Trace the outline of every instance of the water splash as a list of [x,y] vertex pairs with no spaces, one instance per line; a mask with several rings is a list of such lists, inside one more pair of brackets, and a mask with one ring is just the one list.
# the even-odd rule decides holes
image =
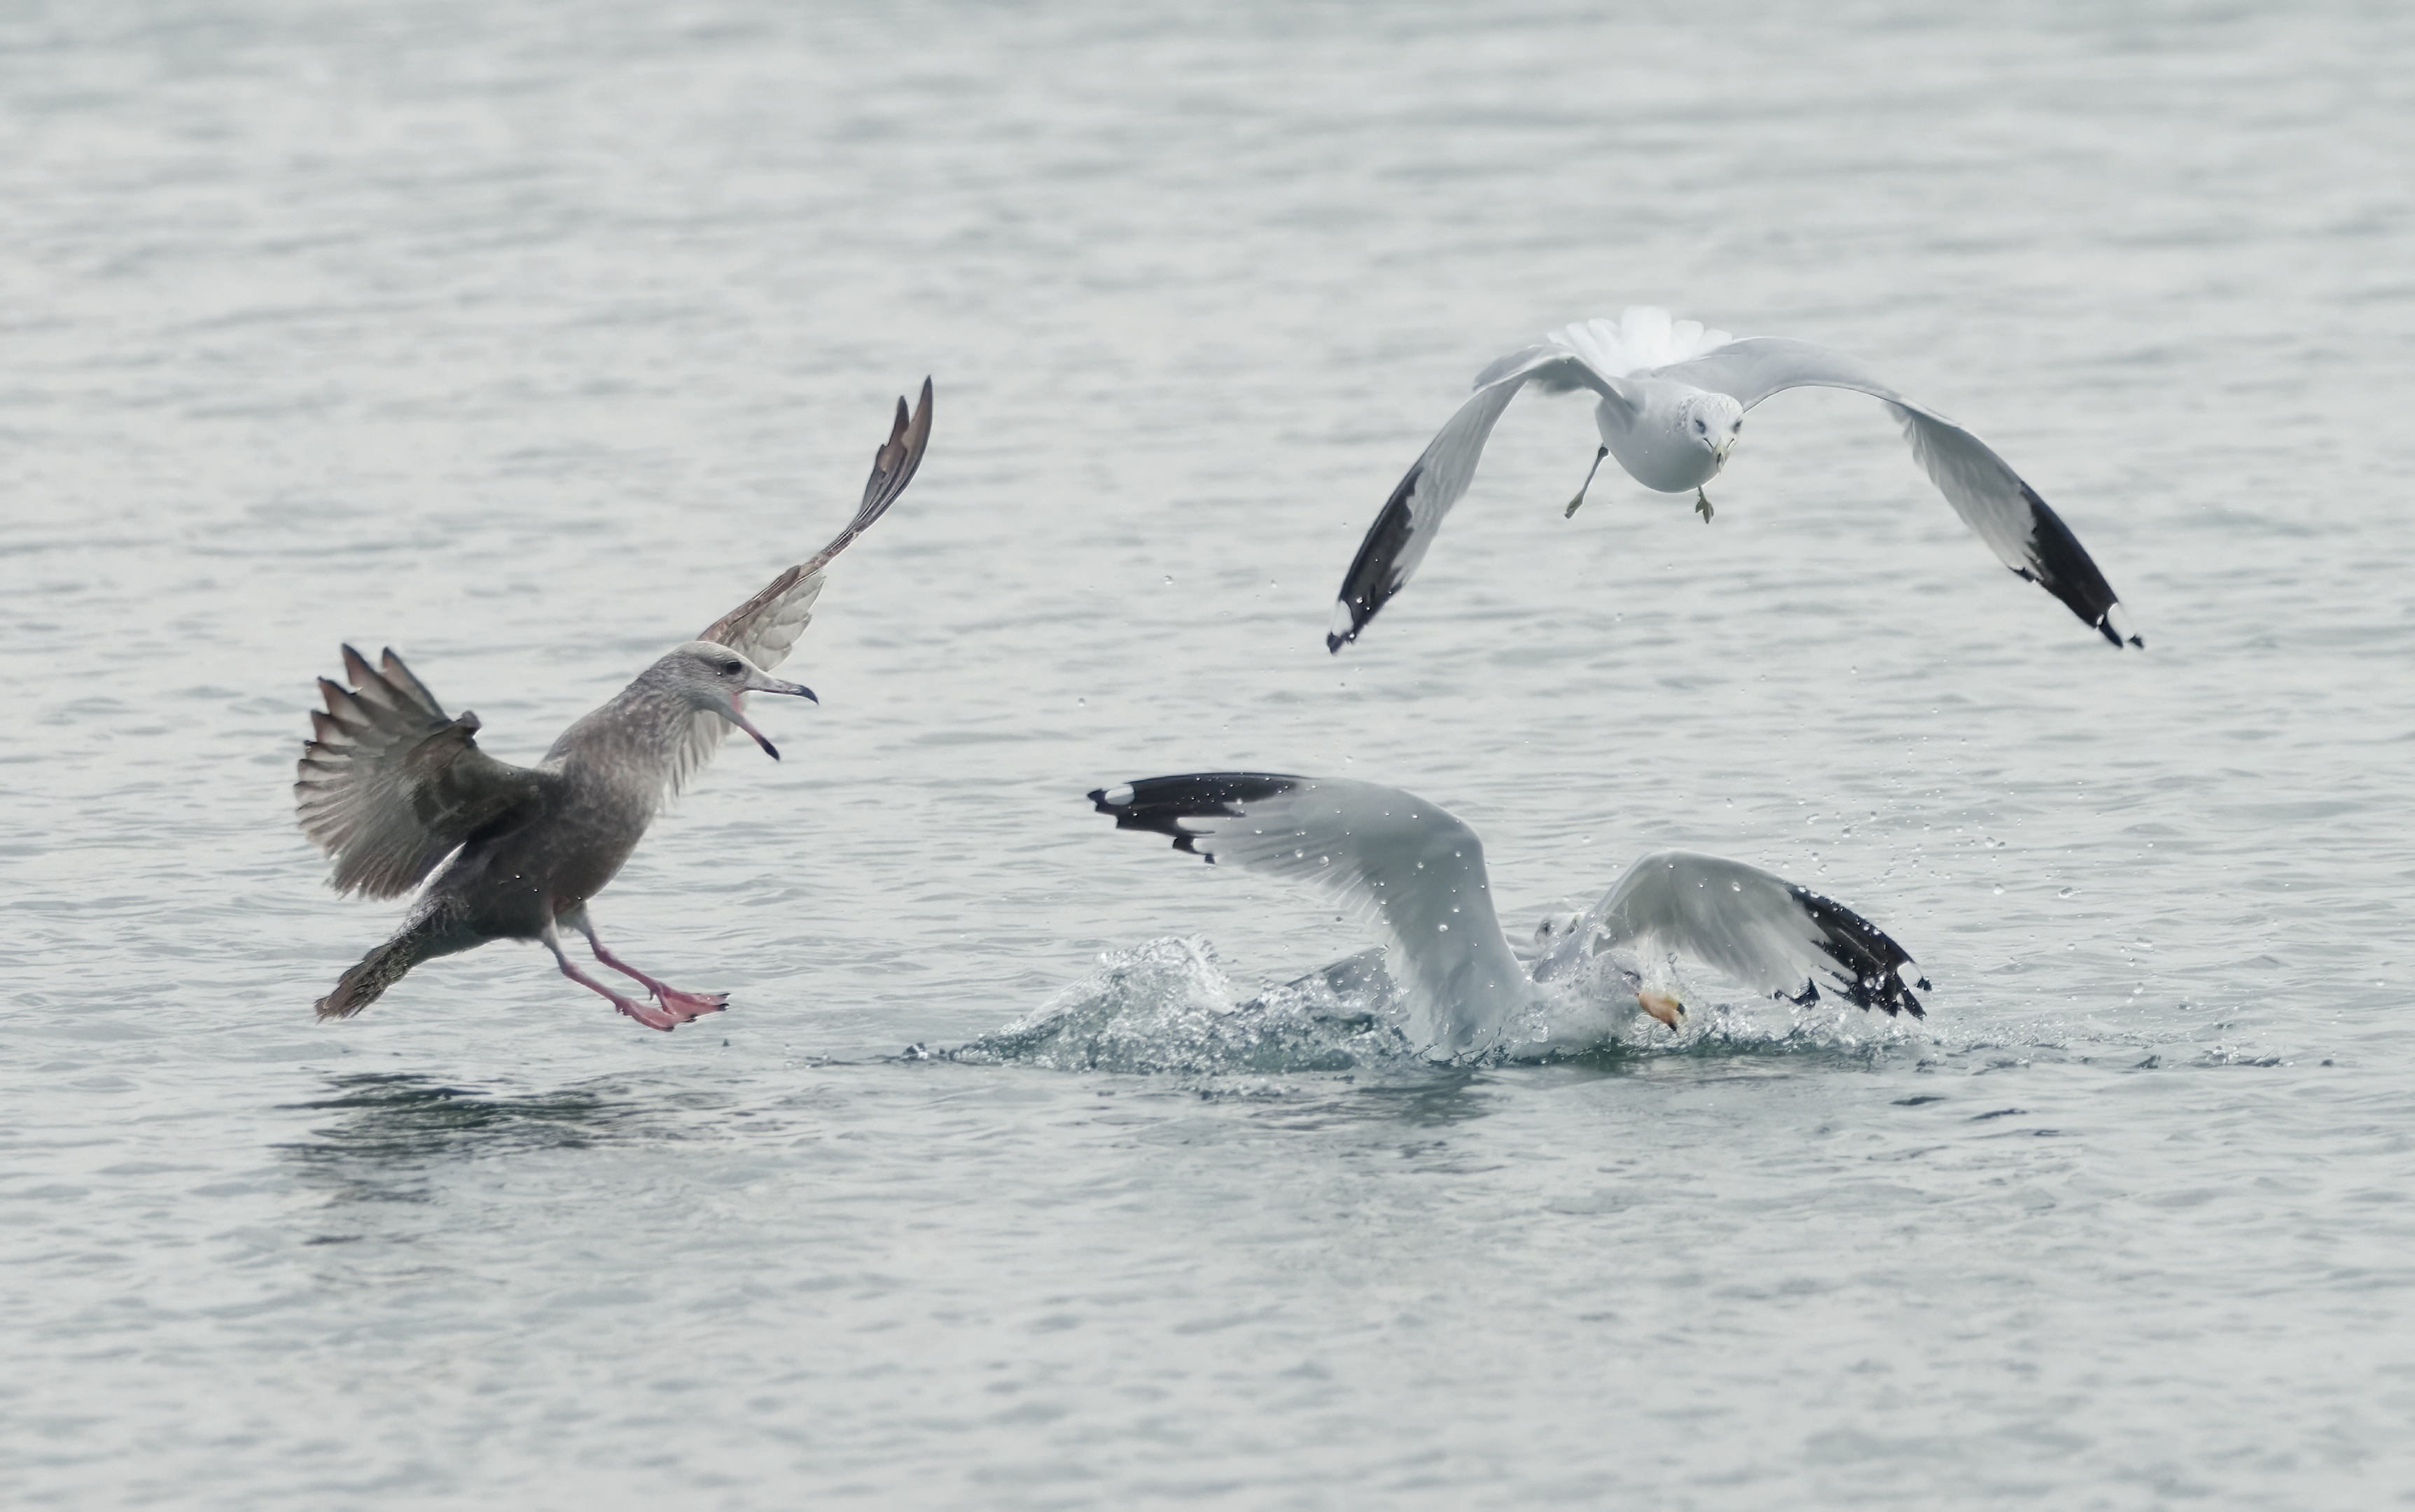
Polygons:
[[1415,1051],[1395,1025],[1398,994],[1381,969],[1379,951],[1365,952],[1243,1000],[1204,937],[1166,937],[1102,954],[1089,975],[1024,1019],[946,1054],[952,1059],[981,1064],[1025,1064],[1051,1069],[1154,1073],[1342,1071],[1372,1064],[1413,1062]]
[[[1426,1056],[1402,1029],[1405,1004],[1383,966],[1383,951],[1370,950],[1246,997],[1218,962],[1212,943],[1202,936],[1169,936],[1101,955],[1088,975],[1024,1018],[953,1050],[909,1049],[911,1058],[1142,1074],[1235,1075],[1367,1071],[1430,1072],[1446,1065]],[[1527,1011],[1503,1028],[1490,1049],[1462,1065],[1577,1060],[1604,1065],[1682,1055],[1827,1054],[1859,1059],[1900,1036],[1900,1026],[1864,1024],[1832,1004],[1814,1009],[1729,1005],[1691,990],[1682,995],[1692,1010],[1683,1029],[1673,1034],[1637,1010],[1633,991],[1639,980],[1674,988],[1677,979],[1666,966],[1604,954],[1552,981]]]

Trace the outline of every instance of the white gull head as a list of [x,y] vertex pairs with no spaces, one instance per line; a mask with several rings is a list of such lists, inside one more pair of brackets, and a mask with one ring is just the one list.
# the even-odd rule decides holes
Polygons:
[[1733,397],[1718,392],[1697,391],[1686,395],[1676,405],[1674,416],[1681,442],[1712,455],[1711,472],[1715,473],[1723,465],[1737,438],[1744,420],[1744,408]]

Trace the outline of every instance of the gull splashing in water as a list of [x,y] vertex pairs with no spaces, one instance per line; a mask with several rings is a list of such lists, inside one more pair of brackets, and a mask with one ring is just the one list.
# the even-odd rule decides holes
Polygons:
[[1524,952],[1512,946],[1497,923],[1480,839],[1463,821],[1412,793],[1373,784],[1258,772],[1217,772],[1151,777],[1091,792],[1093,805],[1123,828],[1171,835],[1176,848],[1304,886],[1343,907],[1385,938],[1380,959],[1358,956],[1294,983],[1378,996],[1410,1053],[1454,1062],[1586,1048],[1549,1025],[1583,1024],[1586,1040],[1603,1041],[1642,1015],[1675,1029],[1686,1020],[1685,1004],[1653,963],[1667,954],[1688,957],[1758,992],[1806,1007],[1820,1000],[1822,982],[1861,1008],[1926,1016],[1913,989],[1929,990],[1908,951],[1874,925],[1835,901],[1739,861],[1671,850],[1640,858],[1590,909],[1547,920]]

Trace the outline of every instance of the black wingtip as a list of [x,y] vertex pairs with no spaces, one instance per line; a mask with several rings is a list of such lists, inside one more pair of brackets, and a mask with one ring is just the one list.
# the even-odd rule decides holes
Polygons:
[[1186,817],[1242,816],[1246,804],[1288,792],[1309,779],[1283,774],[1250,772],[1217,772],[1182,774],[1140,779],[1110,788],[1092,789],[1088,795],[1097,812],[1114,816],[1118,829],[1146,831],[1167,835],[1177,849],[1213,860],[1195,849],[1195,835],[1178,822]]
[[[2123,630],[2114,622],[2120,601],[2095,563],[2065,523],[2026,482],[2019,483],[2021,498],[2032,508],[2032,530],[2028,566],[2014,569],[2017,574],[2040,584],[2118,649],[2125,643]],[[2127,636],[2128,643],[2143,649],[2143,640],[2133,633]]]
[[[1900,973],[1913,960],[1903,947],[1859,915],[1826,897],[1790,884],[1789,891],[1821,932],[1820,947],[1834,964],[1848,999],[1864,1010],[1878,1008],[1892,1017],[1906,1011],[1915,1019],[1926,1018],[1925,1010]],[[1791,999],[1803,1007],[1818,1000],[1816,984],[1807,982],[1807,996]],[[1924,976],[1915,984],[1923,991],[1930,989]]]
[[[1415,532],[1411,502],[1426,467],[1422,459],[1405,473],[1366,535],[1346,575],[1338,596],[1334,626],[1327,636],[1328,653],[1338,653],[1340,646],[1354,639],[1402,585],[1400,561],[1407,551]],[[1338,627],[1345,614],[1350,621],[1346,630]]]
[[2106,616],[2096,621],[2094,627],[2107,641],[2118,650],[2126,647],[2143,650],[2145,646],[2143,636],[2134,632],[2125,635],[2122,629],[2115,625],[2113,613],[2109,609]]

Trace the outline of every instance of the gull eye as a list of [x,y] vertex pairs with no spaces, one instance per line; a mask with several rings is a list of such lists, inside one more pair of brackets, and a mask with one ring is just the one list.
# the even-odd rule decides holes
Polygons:
[[742,663],[732,659],[724,661],[721,665],[719,670],[726,675],[738,675],[742,670]]

